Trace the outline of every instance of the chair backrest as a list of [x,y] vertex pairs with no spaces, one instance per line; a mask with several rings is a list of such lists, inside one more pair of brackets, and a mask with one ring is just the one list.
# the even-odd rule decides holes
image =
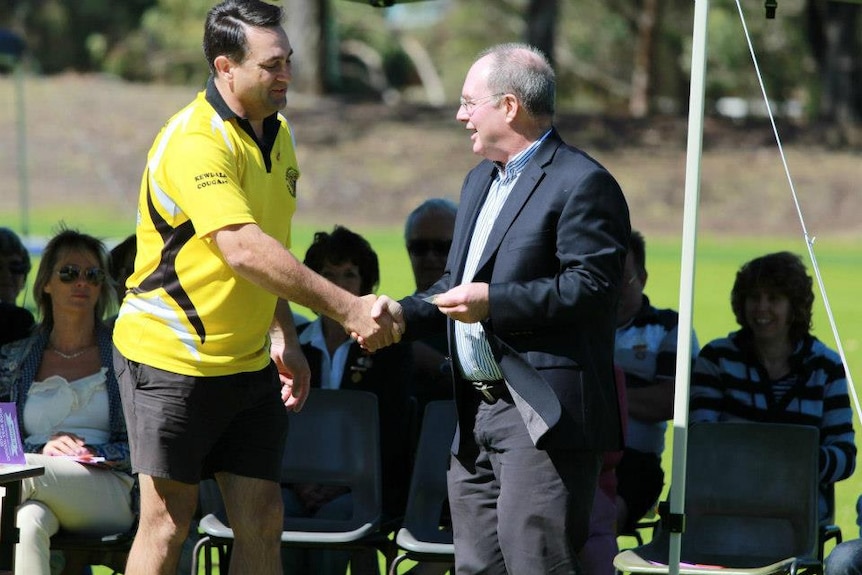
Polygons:
[[452,543],[452,531],[440,528],[440,519],[448,504],[447,482],[446,475],[457,418],[454,400],[436,400],[428,403],[425,409],[418,443],[405,516],[403,524],[413,535],[416,539],[431,543]]
[[818,513],[817,501],[819,445],[818,430],[814,427],[784,424],[722,422],[697,424],[689,428],[685,504],[686,527],[682,537],[681,560],[688,563],[722,565],[728,567],[748,567],[771,564],[792,557],[814,558],[817,553]]
[[382,501],[378,400],[375,395],[366,391],[342,389],[338,390],[312,389],[302,410],[291,414],[287,442],[282,463],[282,484],[299,483],[346,486],[350,488],[353,504],[353,517],[347,521],[285,517],[284,531],[296,530],[345,531],[368,523],[379,524]]

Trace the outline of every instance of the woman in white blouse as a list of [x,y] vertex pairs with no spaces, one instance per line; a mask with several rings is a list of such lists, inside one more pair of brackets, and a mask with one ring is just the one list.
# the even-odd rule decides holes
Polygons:
[[34,283],[34,295],[41,321],[34,335],[0,348],[0,395],[8,395],[15,402],[27,462],[45,466],[45,475],[23,481],[22,502],[16,515],[21,537],[15,553],[16,571],[33,575],[52,574],[50,537],[59,530],[96,536],[130,528],[135,520],[132,493],[134,481],[130,473],[129,448],[116,379],[113,371],[111,334],[101,321],[115,296],[106,274],[108,259],[106,248],[97,238],[64,228],[47,243]]

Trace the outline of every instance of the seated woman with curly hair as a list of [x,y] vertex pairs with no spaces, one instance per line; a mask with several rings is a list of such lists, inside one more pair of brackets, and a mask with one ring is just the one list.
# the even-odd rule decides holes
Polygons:
[[731,295],[732,310],[741,329],[706,345],[697,358],[692,379],[690,407],[690,423],[718,421],[747,421],[798,424],[818,427],[820,434],[820,478],[819,515],[821,524],[831,522],[834,483],[850,476],[854,470],[856,455],[851,409],[844,367],[838,355],[810,333],[813,301],[812,280],[799,256],[788,252],[778,252],[759,257],[743,265],[737,274]]

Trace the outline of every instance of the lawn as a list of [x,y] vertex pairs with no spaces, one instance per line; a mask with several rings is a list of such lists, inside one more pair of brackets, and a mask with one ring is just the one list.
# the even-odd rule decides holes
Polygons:
[[[745,261],[771,251],[787,250],[799,253],[813,270],[803,238],[729,238],[709,235],[699,238],[696,253],[693,318],[694,326],[701,344],[736,329],[729,302],[730,291],[736,270]],[[860,346],[862,339],[862,311],[856,290],[862,258],[862,244],[854,237],[819,238],[814,245],[818,265],[852,375],[862,369]],[[679,307],[680,253],[679,238],[647,236],[647,263],[649,278],[646,291],[656,306],[675,308]],[[397,298],[412,292],[412,277],[402,238],[401,227],[382,228],[355,226],[354,230],[366,236],[379,254],[382,282],[379,291]],[[838,484],[836,490],[836,521],[842,529],[845,539],[858,536],[855,507],[856,498],[862,491],[862,471]],[[89,230],[113,243],[119,240],[131,230],[131,222],[96,220],[84,215],[82,220],[66,216],[66,222]],[[831,347],[837,348],[815,277],[815,300],[814,333]],[[315,231],[331,229],[331,224],[320,226],[298,225],[294,234],[294,253],[301,258]],[[50,215],[33,220],[33,228],[37,236],[50,234]],[[666,483],[670,481],[671,455],[669,448],[665,455]],[[854,422],[857,428],[862,428],[857,417]],[[96,570],[96,575],[103,575],[109,572]],[[669,435],[668,446],[673,445]]]

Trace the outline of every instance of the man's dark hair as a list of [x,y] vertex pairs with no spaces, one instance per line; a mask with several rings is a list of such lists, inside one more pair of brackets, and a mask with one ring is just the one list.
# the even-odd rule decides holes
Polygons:
[[25,275],[31,270],[31,262],[28,250],[15,232],[8,228],[4,227],[0,227],[0,254],[11,256],[18,256],[25,268]]
[[225,0],[212,8],[207,14],[204,33],[203,48],[206,59],[211,71],[214,71],[214,61],[218,56],[223,55],[236,62],[243,62],[247,54],[246,26],[265,28],[280,27],[283,17],[283,11],[280,6],[259,0]]
[[115,281],[119,279],[128,277],[133,270],[137,249],[136,238],[135,234],[131,234],[109,251],[109,274]]
[[367,240],[358,234],[342,226],[336,226],[331,233],[323,232],[316,232],[312,244],[305,253],[304,264],[314,271],[319,274],[326,263],[336,265],[351,263],[358,267],[361,280],[360,295],[367,295],[373,293],[379,283],[379,265],[377,255]]
[[642,275],[646,274],[645,255],[645,240],[642,234],[638,230],[631,230],[629,245],[629,251],[633,257],[637,273]]

